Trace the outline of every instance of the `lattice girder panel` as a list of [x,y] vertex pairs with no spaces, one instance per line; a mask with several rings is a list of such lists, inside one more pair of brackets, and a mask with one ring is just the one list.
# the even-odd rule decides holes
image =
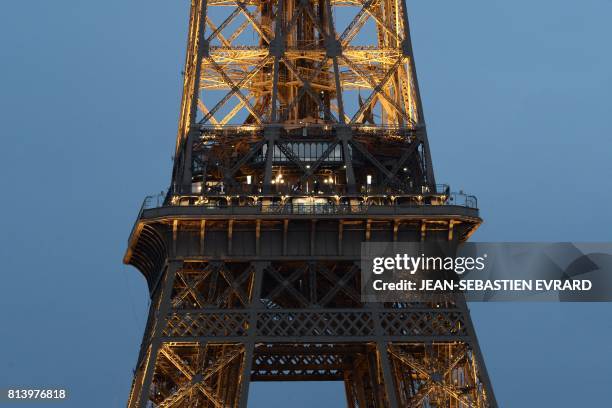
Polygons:
[[371,313],[356,311],[352,312],[346,311],[333,312],[329,311],[324,312],[290,311],[283,311],[258,313],[257,330],[259,335],[267,337],[282,337],[286,336],[309,337],[365,337],[374,335],[374,324]]
[[273,343],[275,344],[258,344],[255,349],[254,358],[251,377],[253,381],[280,381],[284,380],[295,381],[316,381],[343,380],[345,371],[349,368],[355,354],[367,352],[368,346],[352,344],[311,344],[307,343],[299,344]]
[[194,406],[215,407],[238,407],[241,383],[235,373],[241,369],[244,363],[244,347],[238,344],[224,344],[174,343],[165,343],[160,347],[157,357],[149,398],[155,407],[190,407]]
[[[445,298],[425,303],[360,304],[355,308],[320,307],[321,298],[331,299],[341,291],[332,292],[333,282],[343,287],[357,276],[355,263],[307,262],[298,261],[283,263],[268,262],[175,261],[168,269],[161,286],[164,290],[157,305],[155,329],[135,380],[130,407],[139,407],[137,397],[146,398],[157,407],[244,407],[250,381],[344,381],[348,399],[354,406],[373,407],[489,407],[480,365],[473,348],[469,317],[459,298]],[[229,302],[216,305],[204,302],[193,308],[185,308],[182,299],[196,289],[204,297],[207,288],[210,293],[223,293],[223,285],[208,280],[214,273],[233,291],[246,281],[251,282],[244,303]],[[287,297],[303,297],[303,308],[293,309],[282,306],[283,298],[275,295],[290,287]],[[278,275],[271,280],[263,279],[271,271]],[[316,283],[312,289],[299,281]],[[207,283],[198,287],[199,278]],[[243,282],[236,280],[244,275]]]
[[[373,0],[339,2],[286,0],[282,1],[215,1],[195,0],[192,5],[179,142],[183,140],[194,124],[225,125],[251,123],[259,125],[270,123],[327,123],[371,121],[384,126],[391,125],[414,126],[420,122],[411,55],[411,46],[407,46],[403,10],[399,1]],[[364,96],[346,93],[352,89],[364,91]]]
[[[320,337],[333,340],[340,338],[353,339],[361,341],[373,340],[380,336],[391,339],[403,338],[424,339],[444,339],[462,341],[470,336],[464,323],[465,313],[458,310],[423,309],[400,311],[393,311],[389,309],[296,309],[292,310],[282,309],[268,309],[254,312],[256,317],[254,330],[251,334],[258,341],[290,336],[308,338]],[[251,314],[246,311],[220,309],[216,310],[175,310],[168,317],[162,333],[166,339],[193,338],[240,338],[248,335],[251,322]],[[376,327],[380,324],[380,332]]]
[[450,336],[464,337],[468,336],[467,327],[464,320],[466,315],[463,311],[455,309],[439,309],[408,310],[404,312],[395,311],[381,313],[381,325],[386,335],[393,336],[408,336],[412,335],[431,336]]
[[[130,408],[163,407],[245,408],[250,380],[343,380],[350,408],[449,407],[496,407],[467,308],[459,299],[413,304],[370,304],[361,301],[358,244],[363,241],[445,238],[468,238],[445,208],[448,190],[436,186],[423,116],[404,0],[192,0],[180,116],[171,188],[161,209],[143,209],[142,214],[158,214],[152,224],[165,226],[157,232],[142,220],[133,237],[143,236],[150,245],[136,242],[128,258],[143,271],[154,295],[129,402]],[[476,209],[469,230],[479,222]],[[427,226],[441,224],[439,231]]]
[[342,361],[341,356],[336,353],[325,353],[319,348],[315,348],[309,352],[308,348],[300,347],[296,345],[283,347],[288,350],[278,350],[283,348],[282,346],[270,345],[269,346],[261,345],[256,348],[254,366],[252,375],[258,380],[289,378],[293,379],[306,377],[319,378],[322,376],[329,377],[338,378],[338,374],[341,370]]
[[480,373],[472,351],[468,344],[461,342],[435,342],[430,344],[414,343],[391,343],[388,348],[394,370],[396,387],[400,404],[407,407],[437,406],[466,408],[471,407],[485,407],[489,406],[484,386],[480,379]]
[[357,307],[361,301],[359,291],[359,268],[352,262],[288,262],[286,263],[273,263],[265,269],[263,279],[265,284],[262,295],[267,301],[286,308],[295,308],[312,306],[327,307]]
[[163,331],[163,336],[176,338],[185,337],[242,337],[248,335],[248,328],[249,314],[245,312],[227,311],[222,310],[214,312],[210,311],[204,312],[192,311],[194,312],[176,312],[169,316],[166,326]]
[[[175,193],[195,193],[204,196],[221,196],[229,194],[245,197],[264,194],[272,194],[278,197],[298,195],[327,194],[330,200],[335,196],[349,195],[352,187],[357,194],[412,195],[412,200],[426,192],[443,194],[430,184],[434,181],[428,170],[430,164],[424,133],[389,127],[383,132],[373,128],[355,128],[351,139],[345,143],[341,131],[333,132],[315,127],[307,132],[283,132],[273,141],[266,140],[263,132],[256,129],[206,129],[191,145],[190,183],[175,189]],[[269,174],[265,167],[271,164]]]
[[173,290],[172,304],[175,309],[195,309],[209,307],[220,307],[243,308],[249,304],[254,280],[254,270],[251,264],[246,262],[237,263],[215,262],[211,263],[201,262],[187,262],[183,268],[177,272]]
[[[423,120],[404,3],[400,0],[316,1],[293,0],[248,2],[193,0],[181,119],[178,139],[174,190],[179,193],[225,193],[225,185],[246,187],[250,193],[269,193],[286,194],[298,191],[310,193],[315,183],[332,180],[338,193],[417,193],[426,185],[430,192],[435,185]],[[305,149],[317,151],[306,158],[289,148],[274,133],[302,129],[305,136],[309,126],[322,129],[328,143],[337,143],[339,160],[330,160],[324,156],[325,146],[309,141]],[[418,133],[420,146],[405,158],[400,150],[373,149],[370,142],[357,138],[360,127],[369,127],[371,133],[387,136],[389,128],[399,129],[394,136],[407,142]],[[221,141],[207,139],[206,153],[191,151],[199,136],[203,136],[207,128],[224,129],[260,130],[256,140],[248,143],[228,143],[219,148]],[[288,174],[290,180],[283,186],[274,185],[279,174]],[[369,185],[381,184],[381,191],[370,191]],[[392,163],[404,162],[399,173]],[[246,182],[248,176],[257,178],[257,183]],[[377,157],[386,151],[392,152],[388,157]],[[245,160],[231,160],[237,154]],[[307,170],[316,163],[317,170]],[[415,134],[407,136],[406,130]]]

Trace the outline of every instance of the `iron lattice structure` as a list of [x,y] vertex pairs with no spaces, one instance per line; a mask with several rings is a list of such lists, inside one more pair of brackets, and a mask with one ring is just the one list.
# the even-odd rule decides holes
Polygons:
[[124,262],[136,266],[148,281],[152,302],[129,400],[128,407],[246,407],[250,381],[344,381],[348,407],[497,407],[465,302],[460,295],[437,302],[399,303],[362,303],[360,295],[360,244],[369,241],[466,241],[481,222],[475,197],[456,194],[435,182],[419,92],[404,0],[280,0],[274,1],[192,0],[180,119],[171,186],[165,196],[146,198],[130,236]]

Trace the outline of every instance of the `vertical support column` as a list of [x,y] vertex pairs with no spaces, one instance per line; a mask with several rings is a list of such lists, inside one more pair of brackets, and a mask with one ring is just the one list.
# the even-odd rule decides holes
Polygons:
[[175,153],[173,184],[174,188],[178,188],[178,194],[191,193],[192,167],[192,148],[195,137],[199,135],[196,123],[202,60],[204,55],[208,53],[208,45],[205,38],[205,25],[207,9],[207,0],[192,1],[192,9],[190,19],[190,28],[185,65],[185,73],[180,120]]
[[357,408],[355,404],[354,391],[354,384],[350,377],[348,369],[345,368],[344,373],[344,381],[345,391],[347,402],[348,408]]
[[423,133],[422,138],[423,154],[426,166],[427,183],[429,187],[435,189],[435,180],[429,143],[425,128],[425,121],[422,104],[415,63],[410,32],[408,15],[407,11],[406,0],[400,0],[402,11],[402,18],[404,39],[402,45],[402,52],[405,57],[408,58],[410,73],[413,83],[413,89],[415,93],[417,107],[418,121],[417,125],[421,127]]
[[344,228],[344,224],[343,220],[339,220],[338,231],[338,243],[337,241],[338,248],[337,253],[340,257],[341,256],[343,252],[343,240]]
[[393,221],[393,242],[397,242],[398,238],[398,234],[400,223],[400,221],[396,219],[396,220]]
[[377,353],[380,360],[383,377],[387,399],[388,403],[391,408],[399,408],[397,397],[395,390],[396,389],[392,372],[387,347],[387,342],[380,340],[377,343]]
[[270,54],[274,56],[273,73],[272,95],[271,102],[271,123],[278,123],[278,88],[280,59],[284,53],[284,39],[282,27],[283,5],[284,1],[279,1],[278,4],[275,20],[275,34],[274,38],[270,44]]
[[[271,122],[275,124],[278,120],[278,107],[277,109],[278,101],[278,89],[279,67],[280,56],[274,56],[273,74],[272,97],[271,103],[272,105],[271,118]],[[280,1],[279,4],[283,4]]]
[[182,267],[182,261],[172,260],[167,263],[163,284],[159,289],[161,291],[159,306],[156,315],[156,319],[151,342],[143,370],[142,380],[140,384],[135,384],[134,396],[137,400],[132,399],[127,405],[131,408],[146,408],[149,397],[149,393],[154,372],[158,353],[162,343],[160,338],[162,337],[163,330],[166,324],[167,316],[170,310],[172,290],[177,272]]
[[353,360],[353,374],[352,378],[355,383],[355,388],[357,392],[357,398],[359,407],[367,407],[365,392],[365,385],[363,380],[364,376],[356,360]]
[[312,257],[315,253],[316,233],[316,219],[312,219],[311,221],[310,236],[310,254]]
[[288,230],[289,220],[284,218],[283,223],[283,243],[282,254],[283,256],[287,255],[288,235]]
[[172,256],[176,258],[177,250],[178,228],[178,226],[179,220],[173,220],[172,233]]
[[[342,125],[346,123],[344,107],[343,102],[342,89],[340,79],[338,60],[337,56],[333,55],[333,65],[336,93],[338,109],[339,117],[339,121]],[[338,43],[338,47],[340,47],[339,41],[335,41]]]
[[261,251],[260,252],[261,242],[261,220],[257,219],[259,220],[256,220],[256,226],[255,230],[256,240],[255,244],[256,246],[255,251],[257,256],[259,256]]
[[342,88],[340,78],[340,74],[338,62],[338,56],[342,54],[342,46],[336,37],[335,26],[333,20],[333,15],[331,5],[331,0],[325,2],[327,14],[327,28],[328,32],[326,38],[326,52],[327,56],[332,58],[334,79],[335,84],[336,96],[340,124],[344,125],[346,122],[343,101]]
[[465,298],[463,294],[459,294],[455,296],[455,304],[464,314],[466,327],[470,340],[469,345],[471,348],[478,365],[479,380],[483,383],[485,390],[487,403],[489,408],[499,408],[494,394],[493,389],[484,360],[482,352],[480,348],[476,334]]
[[399,229],[401,222],[399,219],[394,219],[393,222],[393,230],[392,234],[393,250],[397,252],[398,241]]
[[206,222],[206,221],[207,220],[201,220],[200,224],[199,245],[199,254],[204,256],[205,244]]
[[376,345],[377,353],[376,353],[380,363],[387,400],[390,408],[399,408],[395,386],[389,358],[389,354],[387,348],[388,343],[385,338],[385,334],[380,321],[380,314],[384,309],[383,304],[379,303],[373,303],[366,306],[371,309],[372,316],[375,326],[375,331],[377,338]]
[[376,345],[371,349],[374,351],[368,354],[368,362],[370,377],[370,382],[372,387],[374,391],[372,397],[375,402],[375,406],[382,408],[387,408],[386,399],[386,393],[384,381],[384,378],[381,378],[381,374],[380,357],[378,353],[378,349]]
[[308,262],[308,269],[309,291],[309,302],[311,306],[316,307],[319,303],[317,285],[317,262]]
[[356,191],[356,183],[352,161],[351,153],[349,147],[349,141],[352,137],[351,129],[347,126],[339,126],[337,129],[337,136],[340,141],[342,145],[347,187],[347,192],[350,194],[354,194]]
[[[275,19],[275,35],[269,46],[269,52],[274,57],[273,72],[272,94],[271,103],[271,120],[272,124],[277,124],[279,119],[278,116],[278,88],[280,64],[280,60],[284,53],[284,37],[282,27],[283,5],[284,1],[279,1]],[[266,162],[264,171],[263,190],[263,194],[270,194],[272,189],[271,187],[273,159],[275,142],[278,138],[280,131],[278,127],[273,127],[267,126],[264,130],[264,136],[266,140],[267,146]]]
[[234,221],[235,220],[231,219],[228,221],[227,240],[227,249],[228,255],[232,255],[233,232]]
[[275,142],[278,138],[280,131],[277,127],[266,127],[264,131],[264,136],[266,140],[267,144],[266,161],[264,175],[263,186],[263,190],[264,194],[271,194],[271,187],[273,164],[273,158],[274,154]]
[[248,396],[250,385],[250,377],[254,355],[257,324],[257,312],[261,305],[261,289],[265,268],[269,263],[258,262],[254,264],[255,273],[253,288],[252,287],[249,309],[249,316],[248,339],[244,344],[245,350],[240,384],[239,408],[247,408],[248,400]]
[[[184,146],[188,133],[195,127],[197,112],[201,71],[201,65],[202,59],[208,47],[205,38],[205,25],[207,10],[207,0],[194,0],[191,7],[190,20],[187,49],[184,72],[183,89],[179,126],[175,151],[175,165],[178,163],[178,158],[180,154],[180,149]],[[174,178],[173,182],[178,183],[183,180]],[[176,171],[181,169],[174,168],[176,176]]]
[[393,220],[393,242],[397,242],[397,237],[399,230],[399,225],[400,221],[398,220]]
[[192,127],[195,123],[199,96],[201,69],[203,56],[208,55],[208,45],[205,38],[207,11],[208,0],[200,0],[200,8],[197,22],[198,26],[197,31],[197,49],[194,64],[194,75],[191,93],[190,106],[189,105],[190,113],[190,127],[189,131],[191,131]]
[[183,159],[182,177],[179,188],[179,193],[184,194],[188,194],[192,193],[192,158],[193,144],[197,134],[200,133],[196,130],[190,130],[184,143],[182,155]]

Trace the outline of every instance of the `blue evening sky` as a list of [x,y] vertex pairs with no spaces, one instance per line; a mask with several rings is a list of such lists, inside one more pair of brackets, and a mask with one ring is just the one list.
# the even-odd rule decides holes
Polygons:
[[[189,1],[167,0],[5,0],[0,8],[0,195],[0,276],[0,387],[65,386],[72,395],[64,407],[121,407],[126,402],[149,302],[144,280],[135,269],[120,264],[127,238],[143,196],[164,190],[169,182],[180,95]],[[485,223],[473,239],[480,241],[611,241],[612,165],[612,53],[612,0],[477,0],[471,1],[409,0],[415,52],[437,179],[478,196]],[[612,304],[472,304],[472,314],[497,397],[502,407],[547,407],[608,406],[612,374]],[[335,407],[345,399],[340,384],[255,384],[252,389],[251,407]]]

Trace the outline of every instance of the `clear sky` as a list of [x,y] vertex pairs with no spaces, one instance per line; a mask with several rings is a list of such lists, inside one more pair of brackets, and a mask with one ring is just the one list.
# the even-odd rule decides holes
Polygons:
[[[126,240],[143,197],[168,187],[178,113],[188,10],[187,0],[32,0],[3,2],[0,12],[0,209],[3,215],[0,221],[0,386],[63,386],[70,390],[70,407],[117,407],[125,405],[148,308],[148,296],[144,281],[135,269],[121,265]],[[610,52],[612,0],[489,0],[457,1],[409,0],[415,53],[437,179],[478,196],[485,223],[473,239],[480,241],[611,241],[612,163],[612,56]],[[565,407],[609,405],[612,380],[612,304],[491,304],[472,304],[472,314],[495,390],[501,407]],[[295,393],[292,385],[276,386],[273,403],[269,386],[256,385],[253,389],[252,407],[331,407],[344,398],[341,386],[311,385]]]

